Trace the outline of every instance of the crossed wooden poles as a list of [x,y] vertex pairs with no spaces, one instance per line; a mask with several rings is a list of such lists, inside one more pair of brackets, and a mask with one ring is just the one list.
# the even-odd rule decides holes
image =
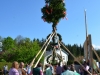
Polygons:
[[[56,33],[54,32],[52,32],[50,36],[49,36],[47,40],[46,38],[46,41],[43,45],[42,47],[34,58],[30,64],[30,67],[32,67],[34,63],[36,58],[37,58],[41,51],[42,51],[42,53],[38,60],[34,66],[34,68],[35,68],[41,59],[47,48],[51,40]],[[71,51],[67,49],[65,45],[61,42],[59,40],[59,44],[63,46],[61,47],[64,47],[67,52],[75,59],[77,58],[70,52]],[[84,69],[86,68],[77,60],[76,60],[83,68]],[[85,70],[91,75],[92,75],[89,71]]]
[[[51,40],[56,33],[54,30],[49,37],[48,36],[48,40],[47,38],[46,41],[43,45],[42,47],[34,58],[30,64],[30,67],[32,67],[34,63],[36,58],[37,58],[41,51],[42,51],[42,53],[38,60],[34,66],[34,68],[35,68],[41,59],[47,48]],[[89,38],[90,42],[89,40],[90,50],[91,51],[90,54],[91,60],[90,58],[91,62],[90,60],[91,64],[90,62],[92,69],[93,67],[93,62],[95,64],[100,74],[100,70],[97,65],[95,61],[93,60],[93,56],[92,51],[93,51],[100,63],[100,59],[98,55],[94,49],[91,42],[91,35],[89,35],[90,40]],[[85,70],[85,68],[76,58],[70,51],[70,49],[69,51],[67,47],[66,49],[66,47],[63,43],[59,41],[58,44],[58,46],[62,45],[62,47],[64,47],[67,52],[75,59],[76,59],[76,60],[83,68]],[[86,42],[87,40],[87,28],[86,15],[86,9],[85,11],[85,20],[86,34]],[[88,73],[88,74],[93,75],[88,71],[86,70]],[[60,50],[60,55],[61,53],[61,48]],[[88,55],[88,51],[87,52],[87,57]],[[85,58],[88,59],[88,58],[89,57]],[[86,49],[88,50],[88,48]],[[98,75],[100,75],[99,73]],[[88,47],[88,44],[87,45]],[[61,56],[62,56],[62,55],[61,54]],[[93,72],[92,71],[92,73],[93,73]]]
[[[86,29],[86,50],[85,51],[86,51],[86,61],[88,61],[88,59],[90,60],[90,65],[92,69],[92,73],[93,73],[93,62],[95,65],[97,69],[99,72],[100,73],[100,69],[98,68],[97,63],[93,60],[93,51],[96,56],[99,62],[100,62],[100,58],[94,49],[92,45],[91,35],[88,35],[88,33],[87,32],[88,30],[87,30],[87,18],[86,18],[86,10],[84,10],[84,14],[85,14],[85,29]],[[90,55],[88,55],[90,53]],[[100,75],[100,74],[97,74]],[[88,48],[88,47],[90,47]],[[89,58],[88,57],[89,56]],[[89,49],[90,48],[90,49]]]

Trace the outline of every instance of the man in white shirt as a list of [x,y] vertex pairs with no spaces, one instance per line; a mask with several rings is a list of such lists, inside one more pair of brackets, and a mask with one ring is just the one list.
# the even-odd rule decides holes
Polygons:
[[3,68],[3,74],[6,75],[8,72],[8,67],[6,63],[5,66]]

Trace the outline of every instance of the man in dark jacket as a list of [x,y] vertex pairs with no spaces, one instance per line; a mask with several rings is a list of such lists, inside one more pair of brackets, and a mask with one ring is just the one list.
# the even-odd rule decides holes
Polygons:
[[33,70],[33,75],[43,75],[43,70],[42,72],[41,66],[42,66],[40,62],[35,69],[34,67]]

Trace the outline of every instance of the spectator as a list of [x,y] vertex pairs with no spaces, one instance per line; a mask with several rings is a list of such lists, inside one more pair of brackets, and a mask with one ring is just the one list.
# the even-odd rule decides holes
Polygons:
[[27,75],[27,72],[25,68],[24,67],[24,63],[22,61],[19,66],[19,69],[18,70],[20,75]]
[[82,70],[84,71],[84,75],[88,75],[88,72],[86,71],[89,71],[89,66],[88,66],[86,61],[84,61],[84,67],[86,67]]
[[72,64],[70,68],[71,71],[76,72],[74,64]]
[[31,69],[30,65],[26,64],[26,70],[28,75],[30,75],[31,71]]
[[0,67],[0,75],[3,75],[3,71]]
[[33,75],[43,75],[43,72],[41,68],[42,64],[40,62],[35,69],[34,67],[33,70]]
[[46,75],[52,75],[52,70],[50,69],[50,65],[48,63],[46,66]]
[[60,63],[58,63],[58,65],[56,69],[56,73],[57,75],[61,75],[62,71],[62,66],[61,68]]
[[19,66],[18,62],[15,61],[12,63],[12,67],[9,71],[9,75],[19,75],[19,74],[18,70]]
[[76,74],[72,71],[69,71],[67,66],[65,65],[62,67],[64,68],[64,72],[60,74],[63,75],[74,75]]
[[8,65],[6,63],[5,66],[3,68],[3,74],[6,75],[8,72]]

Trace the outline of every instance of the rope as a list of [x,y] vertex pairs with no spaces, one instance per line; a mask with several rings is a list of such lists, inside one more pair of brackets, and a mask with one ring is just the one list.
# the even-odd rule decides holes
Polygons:
[[51,34],[48,38],[47,40],[46,38],[46,41],[43,45],[42,47],[37,54],[32,61],[30,65],[32,67],[35,60],[42,50],[50,38],[53,34],[52,32]]
[[[43,55],[47,48],[47,47],[49,44],[51,40],[50,39],[46,46],[43,52],[35,65],[34,68],[36,67]],[[55,33],[52,33],[54,34],[50,37],[52,38],[53,37]]]
[[[60,43],[69,53],[75,60],[77,58],[64,46],[60,41]],[[77,60],[76,60],[83,68],[84,69],[86,68]],[[85,70],[91,75],[92,75],[89,71]]]

